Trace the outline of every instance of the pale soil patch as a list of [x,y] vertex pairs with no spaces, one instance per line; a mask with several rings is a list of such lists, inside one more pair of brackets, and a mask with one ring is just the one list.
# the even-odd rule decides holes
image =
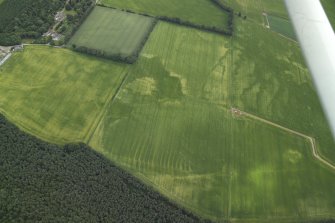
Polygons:
[[172,72],[171,71],[170,76],[175,77],[179,79],[182,87],[182,93],[185,95],[187,95],[188,91],[187,86],[187,79],[176,73],[174,72]]
[[224,46],[223,46],[219,48],[219,53],[221,58],[222,57],[226,56],[227,53],[229,49]]
[[290,163],[294,164],[298,163],[301,159],[302,158],[302,154],[299,152],[295,150],[289,150],[285,152],[284,155],[284,157],[287,161],[288,159]]
[[151,59],[155,57],[155,55],[151,54],[142,54],[140,55],[146,58]]
[[169,106],[178,107],[182,106],[182,103],[178,100],[164,99],[159,100],[160,103],[166,106]]
[[147,96],[153,95],[153,93],[157,90],[157,86],[156,82],[153,78],[149,77],[144,77],[135,80],[127,85],[126,88],[130,90],[140,94],[140,95]]

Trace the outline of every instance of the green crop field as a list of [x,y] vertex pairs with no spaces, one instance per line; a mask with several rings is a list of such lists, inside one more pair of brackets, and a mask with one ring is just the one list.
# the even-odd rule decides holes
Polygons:
[[322,3],[324,8],[331,23],[333,27],[334,30],[335,28],[335,1],[333,0],[321,0]]
[[131,56],[139,47],[150,31],[154,21],[154,19],[147,17],[120,11],[103,7],[95,7],[94,9],[72,38],[69,43],[71,45],[75,44],[77,47],[82,46],[93,49],[102,50],[109,54],[120,54],[126,56]]
[[220,9],[215,5],[208,0],[168,0],[170,1],[162,0],[135,0],[137,1],[129,0],[100,0],[99,2],[105,5],[122,9],[129,9],[136,12],[149,14],[155,16],[165,16],[175,18],[179,18],[183,20],[191,22],[202,25],[219,27],[220,28],[227,28],[228,14]]
[[269,23],[270,29],[289,38],[293,40],[296,40],[296,37],[294,29],[290,21],[284,18],[279,17],[271,15],[266,15],[267,19],[267,20]]
[[165,194],[179,200],[184,204],[195,208],[202,213],[218,216],[223,216],[228,203],[224,197],[228,188],[223,184],[224,180],[222,170],[222,166],[224,150],[221,146],[229,129],[222,128],[223,123],[216,123],[216,117],[225,116],[225,112],[220,107],[225,105],[227,94],[225,78],[228,71],[227,63],[229,60],[228,41],[221,36],[160,22],[156,27],[136,65],[131,68],[127,81],[114,103],[110,104],[105,116],[92,140],[90,145],[121,165],[133,171],[143,179],[151,183],[159,190]]
[[[327,194],[335,194],[335,190],[330,185],[334,184],[335,175],[312,159],[312,148],[308,140],[259,121],[245,117],[234,118],[229,109],[229,90],[234,91],[228,84],[231,80],[229,79],[231,56],[230,41],[222,37],[164,23],[160,23],[156,28],[136,65],[131,69],[126,83],[117,98],[110,106],[90,143],[91,146],[129,170],[168,196],[173,198],[201,215],[216,219],[268,219],[279,220],[283,218],[295,218],[298,213],[300,220],[311,215],[331,216],[335,208],[332,204],[334,198],[329,198]],[[323,180],[322,190],[327,192],[318,196],[320,184],[319,179]],[[206,48],[207,42],[211,42],[212,49]],[[307,180],[305,176],[310,176],[313,180]],[[320,209],[318,203],[324,204]],[[173,46],[167,48],[161,46]]]
[[[262,4],[265,0],[255,0],[259,6],[258,10],[255,6],[251,7],[251,3],[243,0],[243,4],[231,1],[230,6],[248,15],[250,10],[250,19],[246,21],[236,20],[236,27],[237,31],[233,43],[234,52],[233,66],[232,95],[234,106],[274,121],[292,129],[300,131],[317,139],[318,145],[324,156],[335,164],[335,145],[313,86],[310,75],[306,67],[298,44],[288,40],[270,30],[263,27],[262,11],[267,11],[266,4]],[[254,52],[259,52],[256,56]]]
[[26,46],[24,52],[16,52],[0,69],[0,111],[6,115],[9,119],[25,130],[46,140],[59,143],[83,141],[89,133],[94,122],[100,114],[102,109],[105,105],[106,101],[110,99],[120,84],[126,72],[126,66],[103,60],[99,60],[63,49],[35,46],[34,47]]
[[[26,47],[24,52],[15,53],[0,69],[0,109],[13,122],[30,133],[49,141],[61,144],[66,142],[81,141],[86,143],[109,159],[124,168],[174,201],[201,216],[222,222],[226,220],[233,222],[287,222],[316,221],[335,218],[335,146],[298,44],[269,29],[264,26],[263,12],[288,19],[283,2],[276,0],[220,0],[224,3],[247,16],[246,20],[236,16],[234,37],[228,38],[224,36],[163,22],[157,23],[137,62],[131,66],[85,56],[67,50],[36,46]],[[150,6],[157,4],[171,7],[176,5],[158,1]],[[207,19],[211,17],[210,12],[206,17],[195,13],[196,18]],[[131,4],[130,1],[119,1],[119,4]],[[316,157],[313,152],[321,153],[320,157]],[[186,8],[183,16],[188,15]]]

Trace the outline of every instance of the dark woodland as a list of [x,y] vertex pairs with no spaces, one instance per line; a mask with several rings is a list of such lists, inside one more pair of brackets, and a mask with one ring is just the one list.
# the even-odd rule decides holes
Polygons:
[[173,203],[120,168],[84,144],[66,145],[62,147],[44,142],[23,132],[13,125],[0,114],[0,218],[0,222],[35,222],[159,222],[210,222],[201,219]]

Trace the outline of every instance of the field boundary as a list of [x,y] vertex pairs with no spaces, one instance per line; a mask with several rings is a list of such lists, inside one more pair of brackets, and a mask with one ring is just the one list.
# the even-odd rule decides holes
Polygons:
[[65,36],[64,40],[64,44],[67,44],[72,37],[78,30],[87,18],[91,13],[95,7],[94,1],[92,1],[93,4],[86,10],[80,18],[77,24],[74,24],[73,28],[69,34]]
[[123,78],[115,92],[116,93],[110,92],[110,93],[105,103],[100,112],[93,122],[92,123],[90,128],[83,140],[88,145],[94,135],[98,127],[102,121],[107,111],[107,107],[111,104],[112,104],[122,88],[127,79],[129,75],[129,72],[127,72]]
[[235,115],[240,116],[245,116],[264,123],[275,127],[283,130],[290,133],[301,137],[306,139],[311,144],[312,150],[312,154],[314,158],[334,171],[335,171],[335,165],[333,164],[329,161],[322,157],[321,153],[318,151],[315,138],[312,137],[296,131],[280,125],[265,119],[244,111],[242,111],[236,108],[231,108],[231,112]]
[[62,137],[57,137],[57,139],[55,139],[49,136],[48,133],[43,133],[40,131],[26,126],[30,126],[25,123],[16,119],[11,117],[5,110],[0,107],[0,113],[8,120],[16,126],[21,130],[40,139],[55,145],[61,145],[77,143],[81,143],[82,141],[82,139],[81,138],[73,139],[69,140]]
[[215,0],[210,0],[210,4],[211,3],[221,10],[228,14],[227,29],[222,29],[214,26],[210,26],[202,25],[185,20],[183,20],[177,17],[160,16],[156,16],[145,13],[136,12],[132,10],[124,8],[118,8],[111,6],[103,5],[105,4],[99,2],[95,5],[98,6],[103,7],[124,11],[130,13],[144,16],[154,18],[158,20],[167,22],[187,27],[219,34],[226,36],[233,36],[233,28],[234,12],[231,8],[224,6],[220,3],[219,3]]
[[[76,40],[73,40],[77,34],[85,24],[84,21],[82,24],[72,36],[68,43],[68,48],[72,50],[77,52],[91,55],[107,59],[110,59],[114,61],[123,63],[132,64],[136,62],[141,52],[148,40],[157,23],[157,19],[154,17],[147,17],[148,21],[148,26],[143,29],[143,35],[138,35],[139,42],[133,50],[128,54],[121,53],[120,51],[113,52],[107,51],[98,46],[87,46],[84,44],[77,43]],[[107,9],[111,16],[112,16],[121,11],[123,15],[121,16],[130,16],[129,14],[133,14],[132,16],[139,16],[144,17],[140,15],[107,7],[102,6],[98,5],[91,12],[96,14],[98,10]],[[88,20],[92,21],[92,20],[88,15]],[[100,35],[104,36],[104,33],[100,33]]]
[[217,221],[224,220],[228,220],[225,216],[215,217],[214,218],[212,213],[208,211],[205,211],[199,208],[187,201],[182,199],[174,194],[172,194],[169,190],[164,187],[157,187],[157,185],[148,177],[144,174],[129,167],[127,165],[117,164],[119,167],[124,169],[132,173],[132,175],[136,176],[140,181],[153,188],[161,194],[165,193],[165,195],[164,195],[170,202],[178,204],[177,202],[178,202],[187,210],[191,211],[192,213],[195,212],[202,213],[196,215],[199,216],[203,218],[204,219],[209,219]]

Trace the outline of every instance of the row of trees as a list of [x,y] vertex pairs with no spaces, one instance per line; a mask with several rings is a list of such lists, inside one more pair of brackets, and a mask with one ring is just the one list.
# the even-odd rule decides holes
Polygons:
[[219,0],[211,0],[216,6],[222,10],[227,12],[228,14],[228,19],[227,23],[228,27],[228,33],[231,35],[233,35],[234,29],[234,23],[233,25],[234,19],[234,10],[231,8],[225,5]]
[[133,64],[137,59],[138,57],[146,43],[150,36],[150,35],[154,29],[155,25],[156,27],[157,22],[156,18],[152,23],[147,32],[146,36],[143,37],[140,43],[134,51],[132,55],[132,56],[134,59]]
[[174,18],[163,16],[157,16],[157,18],[163,21],[169,22],[189,27],[203,30],[216,33],[225,35],[230,36],[233,34],[231,29],[225,29],[213,26],[208,26],[194,23],[187,21],[182,20],[179,18]]
[[158,20],[154,20],[149,29],[146,36],[143,38],[141,42],[131,55],[125,55],[121,53],[116,53],[112,54],[107,52],[103,50],[94,49],[83,46],[77,46],[74,44],[72,44],[72,49],[78,52],[84,53],[92,55],[99,57],[110,59],[118,62],[122,62],[126,63],[131,64],[135,63],[141,51],[149,37],[151,32],[152,32]]
[[26,222],[127,222],[208,222],[197,217],[191,213],[181,208],[109,161],[84,144],[73,144],[62,147],[44,142],[21,131],[0,115],[0,218],[0,222]]
[[49,29],[49,28],[54,22],[54,16],[65,4],[66,0],[5,0],[0,6],[0,35],[0,45],[13,45],[21,43],[21,38],[38,38]]
[[[227,29],[225,29],[213,26],[208,26],[200,24],[193,23],[189,21],[181,20],[183,19],[178,18],[163,16],[152,16],[145,13],[138,13],[128,9],[121,9],[121,10],[129,13],[138,14],[144,16],[156,18],[156,19],[181,25],[193,28],[204,30],[206,31],[218,33],[223,35],[232,36],[234,31],[233,26],[234,13],[233,9],[224,5],[218,0],[211,0],[214,4],[222,10],[228,13]],[[104,4],[97,4],[102,7],[106,7],[114,9],[118,9],[118,8],[102,5]]]
[[77,46],[74,44],[72,44],[72,49],[78,52],[87,54],[95,56],[113,60],[119,62],[124,62],[130,64],[134,63],[136,61],[136,57],[133,55],[127,56],[129,55],[124,55],[120,53],[110,54],[103,50],[95,49],[83,46]]
[[59,32],[65,35],[65,37],[64,42],[67,43],[73,34],[77,31],[79,27],[84,21],[88,16],[93,9],[95,4],[95,0],[71,0],[67,3],[66,10],[74,10],[75,13],[73,15],[69,14],[63,22],[59,24],[59,27],[57,27]]

